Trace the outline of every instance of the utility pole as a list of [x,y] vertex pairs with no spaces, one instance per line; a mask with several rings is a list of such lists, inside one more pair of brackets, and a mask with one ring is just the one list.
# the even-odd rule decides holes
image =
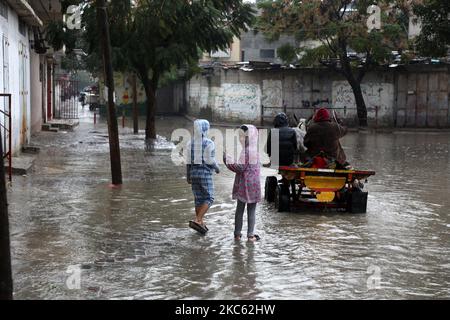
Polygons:
[[132,78],[133,84],[132,83],[133,89],[133,128],[134,134],[138,134],[139,132],[138,118],[137,93],[137,78],[135,73]]
[[98,27],[100,34],[103,59],[105,83],[108,93],[108,97],[107,118],[109,138],[112,181],[112,185],[122,185],[122,177],[120,153],[120,149],[118,129],[118,125],[114,100],[114,87],[113,70],[111,56],[111,48],[109,24],[105,0],[96,0],[97,17]]
[[0,132],[0,202],[0,300],[13,300],[13,287],[11,267],[10,240],[9,235],[9,225],[8,210],[4,166],[1,131]]

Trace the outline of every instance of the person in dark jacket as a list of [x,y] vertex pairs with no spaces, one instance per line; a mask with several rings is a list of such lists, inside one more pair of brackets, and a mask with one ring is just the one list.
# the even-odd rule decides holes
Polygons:
[[[278,113],[274,119],[273,125],[275,129],[278,129],[279,137],[279,155],[278,164],[281,166],[287,166],[291,165],[294,161],[294,155],[297,150],[297,140],[296,133],[294,129],[289,127],[289,123],[287,115],[284,113]],[[267,153],[271,159],[271,163],[275,163],[272,160],[272,146],[271,141],[272,129],[269,133],[267,143]]]
[[315,114],[311,123],[307,128],[307,132],[304,138],[304,144],[307,149],[307,157],[312,158],[318,155],[322,152],[327,156],[333,159],[342,166],[347,165],[346,160],[346,156],[340,144],[339,139],[343,137],[347,132],[347,128],[341,125],[336,118],[336,122],[332,121],[329,111],[324,108],[320,108]]

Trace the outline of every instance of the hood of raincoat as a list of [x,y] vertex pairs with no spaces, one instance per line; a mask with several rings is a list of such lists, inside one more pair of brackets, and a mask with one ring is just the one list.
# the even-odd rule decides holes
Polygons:
[[245,131],[241,129],[240,136],[240,141],[244,148],[241,153],[239,160],[239,164],[259,164],[258,145],[258,129],[253,125],[249,125],[245,124],[244,126],[248,129]]
[[202,119],[198,119],[194,121],[194,136],[191,142],[191,147],[188,151],[190,154],[186,157],[191,161],[190,164],[200,164],[204,163],[204,151],[205,145],[204,140],[207,139],[207,134],[210,128],[209,120]]
[[330,115],[329,111],[325,108],[320,108],[316,113],[314,116],[313,120],[316,122],[329,121],[330,121]]
[[194,121],[194,134],[199,134],[203,136],[206,136],[210,128],[210,124],[208,120],[202,119],[198,119]]
[[273,123],[274,127],[277,128],[287,127],[289,124],[288,118],[286,114],[284,113],[278,113],[275,117]]

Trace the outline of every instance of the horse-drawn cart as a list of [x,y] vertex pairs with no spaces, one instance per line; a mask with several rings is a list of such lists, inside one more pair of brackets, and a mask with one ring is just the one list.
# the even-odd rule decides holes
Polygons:
[[283,177],[280,180],[274,176],[267,177],[265,184],[265,199],[269,202],[275,202],[278,211],[290,211],[295,209],[304,210],[332,208],[342,211],[356,213],[366,213],[368,192],[361,191],[363,186],[362,181],[375,174],[375,171],[325,169],[297,167],[291,166],[283,166],[279,168],[279,174]]

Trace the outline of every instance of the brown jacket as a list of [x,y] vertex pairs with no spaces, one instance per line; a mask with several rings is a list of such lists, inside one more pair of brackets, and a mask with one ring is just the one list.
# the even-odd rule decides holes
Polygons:
[[308,128],[304,140],[304,144],[307,149],[307,156],[314,157],[322,151],[329,156],[335,158],[338,163],[343,164],[346,162],[346,156],[340,144],[339,139],[347,133],[347,128],[331,121],[324,121],[320,122],[313,122]]

